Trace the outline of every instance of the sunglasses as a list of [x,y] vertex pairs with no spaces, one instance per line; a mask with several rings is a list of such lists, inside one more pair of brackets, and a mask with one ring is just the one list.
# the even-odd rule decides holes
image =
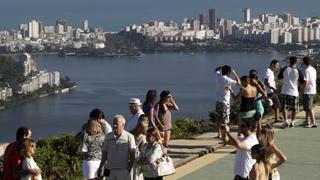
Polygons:
[[36,148],[36,144],[32,144],[30,147],[35,149]]

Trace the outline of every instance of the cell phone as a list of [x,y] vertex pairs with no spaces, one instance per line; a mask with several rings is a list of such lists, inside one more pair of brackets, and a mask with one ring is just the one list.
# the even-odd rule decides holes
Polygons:
[[105,177],[109,177],[110,175],[110,169],[104,169],[103,176]]

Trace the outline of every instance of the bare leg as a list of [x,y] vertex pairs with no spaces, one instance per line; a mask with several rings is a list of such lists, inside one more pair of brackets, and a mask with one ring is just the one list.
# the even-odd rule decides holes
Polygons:
[[291,124],[294,124],[295,123],[296,111],[292,111],[291,114]]
[[282,112],[283,116],[283,117],[286,122],[287,123],[288,123],[287,112],[286,108],[285,110],[284,108]]
[[221,130],[220,128],[222,124],[223,123],[219,122],[217,123],[218,127],[217,125],[218,130],[218,134],[217,134],[216,138],[221,138],[221,133],[222,135]]
[[310,112],[311,111],[305,111],[305,123],[306,125],[310,124],[309,120]]
[[278,122],[279,120],[279,109],[278,108],[274,108],[275,122]]
[[163,145],[168,148],[169,143],[171,135],[171,131],[169,130],[167,131],[165,131],[164,134],[164,140]]
[[309,116],[310,116],[311,123],[316,124],[315,119],[315,115],[313,110],[310,110],[312,111],[308,111],[310,112]]

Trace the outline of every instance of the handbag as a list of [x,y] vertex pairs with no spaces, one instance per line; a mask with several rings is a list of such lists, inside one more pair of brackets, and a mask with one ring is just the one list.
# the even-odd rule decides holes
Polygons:
[[158,159],[159,160],[155,162],[154,165],[157,172],[157,176],[167,176],[175,173],[176,172],[171,158],[167,155],[166,156]]
[[163,155],[163,156],[152,163],[145,164],[141,166],[144,176],[149,177],[154,177],[167,176],[175,173],[176,172],[171,158],[167,155]]
[[84,153],[88,152],[88,148],[86,144],[85,143],[86,140],[88,135],[85,131],[82,139],[82,142],[80,144],[78,148],[78,152],[80,153]]

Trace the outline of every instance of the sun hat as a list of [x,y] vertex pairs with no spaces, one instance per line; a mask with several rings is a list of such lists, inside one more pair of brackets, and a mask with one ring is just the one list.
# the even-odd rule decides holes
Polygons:
[[142,105],[141,101],[139,100],[141,99],[135,98],[131,98],[129,102],[129,105],[132,105],[130,104],[135,105]]

